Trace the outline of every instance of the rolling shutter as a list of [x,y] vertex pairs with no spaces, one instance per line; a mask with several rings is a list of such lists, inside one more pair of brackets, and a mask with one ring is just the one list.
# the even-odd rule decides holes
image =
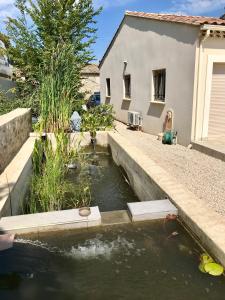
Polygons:
[[208,131],[208,137],[210,137],[225,136],[225,63],[214,63],[212,78],[211,103],[210,101],[210,105],[209,122]]

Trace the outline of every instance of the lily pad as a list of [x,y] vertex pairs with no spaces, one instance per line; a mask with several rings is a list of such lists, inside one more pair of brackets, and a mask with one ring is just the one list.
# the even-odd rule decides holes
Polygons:
[[199,265],[199,269],[202,273],[206,273],[204,266],[205,265],[201,262]]
[[208,254],[204,253],[203,253],[200,258],[201,259],[201,263],[204,265],[209,263],[213,263],[214,261],[213,260]]
[[205,271],[211,275],[215,276],[219,276],[223,274],[224,270],[223,266],[220,265],[216,263],[210,262],[212,263],[208,263],[204,265],[204,267]]

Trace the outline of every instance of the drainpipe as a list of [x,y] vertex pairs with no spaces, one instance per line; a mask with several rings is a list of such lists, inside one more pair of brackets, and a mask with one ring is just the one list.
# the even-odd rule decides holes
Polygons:
[[203,37],[199,37],[199,49],[198,62],[198,66],[197,83],[197,88],[196,95],[197,99],[196,100],[195,123],[195,129],[194,136],[196,142],[196,136],[197,122],[198,108],[199,92],[200,74],[201,74],[200,72],[202,57],[203,45],[202,45],[204,41],[206,41],[210,35],[210,31],[209,28],[206,32],[206,35],[202,38]]

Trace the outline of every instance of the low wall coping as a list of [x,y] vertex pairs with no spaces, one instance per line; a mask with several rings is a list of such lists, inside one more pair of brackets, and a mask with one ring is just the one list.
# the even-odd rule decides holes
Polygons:
[[35,138],[28,138],[28,139],[23,145],[19,151],[10,163],[0,175],[0,217],[2,214],[2,212],[6,203],[9,199],[10,195],[13,191],[13,190],[17,183],[29,159],[31,158],[33,151],[35,140]]
[[5,124],[18,117],[20,117],[25,114],[28,113],[30,113],[31,109],[29,108],[18,108],[6,114],[0,116],[0,126],[1,126]]
[[156,200],[146,201],[140,202],[128,203],[128,207],[132,217],[132,221],[143,221],[159,219],[165,219],[167,215],[171,214],[172,215],[177,215],[178,211],[176,207],[172,204],[170,200],[166,199],[164,200]]
[[98,206],[94,207],[91,207],[91,214],[87,217],[81,217],[79,214],[79,209],[76,209],[57,211],[40,213],[7,217],[2,218],[0,222],[0,228],[5,231],[11,233],[17,233],[15,234],[25,233],[38,232],[48,230],[54,230],[54,229],[58,230],[60,225],[71,225],[71,228],[75,228],[73,226],[74,223],[76,228],[84,228],[89,227],[96,226],[101,224],[101,216]]

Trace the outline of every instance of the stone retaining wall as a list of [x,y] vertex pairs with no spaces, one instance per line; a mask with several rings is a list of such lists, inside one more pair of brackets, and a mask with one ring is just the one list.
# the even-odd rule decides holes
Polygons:
[[4,170],[5,168],[10,162],[19,150],[24,143],[28,139],[31,129],[32,125],[31,118],[31,109],[16,109],[9,113],[4,115],[0,116],[0,175]]

